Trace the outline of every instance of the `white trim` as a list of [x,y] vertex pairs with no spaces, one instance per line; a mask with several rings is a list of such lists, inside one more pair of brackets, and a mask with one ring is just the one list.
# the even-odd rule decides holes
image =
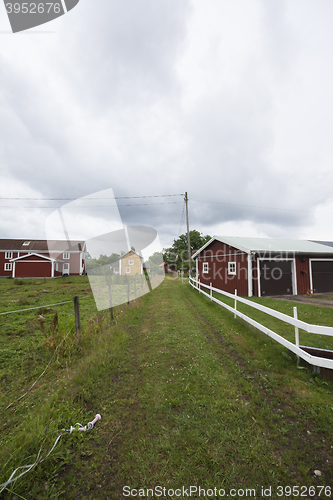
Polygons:
[[313,288],[313,280],[312,261],[333,261],[333,259],[327,258],[329,259],[319,258],[309,258],[309,263],[310,281],[310,287],[311,293],[314,293]]
[[247,255],[248,265],[248,297],[252,297],[252,280],[253,282],[252,275],[252,258],[250,254]]
[[13,265],[12,277],[15,278],[15,266],[16,262],[14,260]]
[[70,252],[63,252],[63,259],[68,260],[70,259]]
[[202,274],[208,274],[209,272],[209,263],[207,262],[203,262],[202,265]]
[[[236,276],[237,274],[237,262],[235,261],[229,261],[228,264],[228,275],[232,275]],[[234,266],[234,271],[231,270],[231,266]]]
[[52,266],[51,271],[51,278],[54,278],[54,271],[55,265],[55,261],[52,261],[51,266]]
[[[11,261],[10,263],[5,262],[7,263],[4,263],[4,271],[12,271],[12,267],[13,268]],[[10,268],[5,268],[8,266]]]
[[[12,262],[25,259],[26,258],[29,256],[34,255],[34,256],[42,258],[43,260],[54,261],[56,260],[46,256],[39,254],[38,254],[34,252],[30,252],[18,257],[14,258],[16,259],[11,259]],[[35,262],[40,262],[38,261],[32,261]]]
[[11,251],[6,251],[5,254],[5,260],[9,260],[13,258],[13,252]]
[[129,259],[128,264],[129,265],[134,265],[134,259]]
[[291,261],[292,263],[291,269],[292,285],[292,295],[297,295],[297,285],[296,264],[296,259],[294,258],[279,258],[278,260],[272,259],[262,258],[258,257],[257,260],[257,268],[258,290],[258,297],[261,297],[261,272],[260,261],[276,262],[276,263],[284,261]]

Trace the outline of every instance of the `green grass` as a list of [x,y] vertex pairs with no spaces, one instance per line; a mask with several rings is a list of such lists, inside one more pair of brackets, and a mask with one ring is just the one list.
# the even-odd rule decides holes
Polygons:
[[[275,299],[254,297],[248,298],[247,299],[293,317],[293,307],[297,307],[298,319],[310,324],[333,327],[333,308],[322,307],[311,304],[303,304],[299,302],[285,301]],[[265,313],[252,308],[247,305],[237,301],[237,309],[251,318],[277,333],[289,341],[295,344],[295,328],[279,319],[272,317]],[[300,345],[305,345],[311,347],[333,350],[333,336],[321,335],[309,333],[303,330],[299,329],[299,337]],[[221,294],[213,292],[214,297],[232,307],[234,307],[234,299],[229,298]]]
[[[55,440],[58,430],[80,422],[85,425],[98,411],[103,416],[92,432],[68,434],[62,437],[52,455],[4,492],[4,498],[13,499],[19,495],[26,499],[123,499],[123,487],[127,485],[131,488],[153,488],[158,485],[173,489],[195,485],[205,488],[256,488],[258,498],[262,487],[296,485],[329,485],[331,480],[333,433],[333,384],[312,376],[308,370],[298,369],[294,358],[280,345],[238,320],[234,320],[233,315],[178,280],[165,279],[161,286],[130,304],[116,307],[114,323],[110,324],[109,315],[98,313],[86,320],[83,330],[81,347],[72,344],[68,351],[61,354],[30,394],[5,412],[1,410],[2,415],[0,461],[3,465],[2,483],[17,466],[33,463],[41,445],[44,457]],[[317,468],[323,473],[319,480],[313,476]]]

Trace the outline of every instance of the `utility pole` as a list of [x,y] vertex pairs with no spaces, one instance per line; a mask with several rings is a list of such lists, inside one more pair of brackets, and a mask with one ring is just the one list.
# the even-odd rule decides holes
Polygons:
[[186,212],[187,230],[187,241],[188,245],[189,269],[189,279],[191,276],[191,251],[190,242],[189,225],[188,206],[188,199],[187,192],[185,192],[185,196]]

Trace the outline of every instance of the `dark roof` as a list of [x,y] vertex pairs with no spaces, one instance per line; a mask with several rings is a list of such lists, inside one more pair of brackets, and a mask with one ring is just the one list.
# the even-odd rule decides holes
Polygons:
[[312,241],[316,243],[317,243],[328,246],[333,247],[333,242],[325,241],[310,240]]
[[[0,239],[0,251],[25,251],[25,250],[38,252],[43,251],[82,251],[84,245],[84,241],[77,241],[55,240],[49,241],[45,240],[11,239]],[[25,245],[24,243],[29,243]]]

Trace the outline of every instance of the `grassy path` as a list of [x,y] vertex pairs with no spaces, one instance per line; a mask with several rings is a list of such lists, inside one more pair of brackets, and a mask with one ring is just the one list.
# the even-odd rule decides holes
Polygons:
[[[333,405],[333,384],[313,379],[307,370],[298,370],[294,361],[280,346],[249,328],[181,282],[166,280],[160,287],[130,305],[118,308],[117,323],[109,329],[101,322],[96,348],[69,372],[65,388],[57,400],[60,408],[73,404],[83,416],[101,413],[102,419],[91,434],[64,436],[50,459],[30,473],[30,481],[15,484],[12,490],[26,498],[102,499],[135,498],[134,492],[128,496],[126,486],[143,497],[148,497],[146,488],[165,487],[166,491],[160,498],[173,498],[167,490],[193,487],[225,489],[225,497],[231,488],[248,490],[248,497],[264,498],[261,494],[262,488],[272,487],[271,498],[288,498],[277,494],[277,486],[315,486],[314,494],[302,498],[329,498],[320,493],[319,485],[332,485]],[[187,498],[186,494],[177,492],[174,498]],[[316,478],[313,470],[321,470],[322,476]],[[16,498],[9,491],[4,498]]]

